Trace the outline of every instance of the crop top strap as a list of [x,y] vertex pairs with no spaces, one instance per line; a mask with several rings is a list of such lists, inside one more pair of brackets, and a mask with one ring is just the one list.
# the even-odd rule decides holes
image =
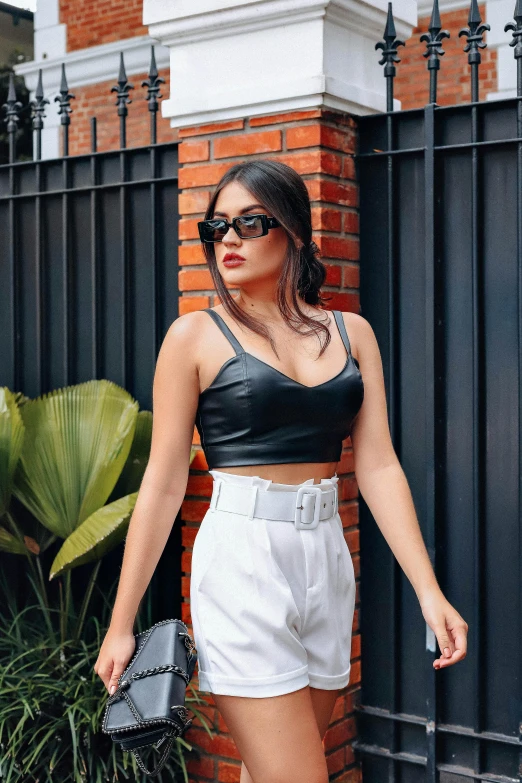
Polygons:
[[334,310],[333,313],[335,319],[340,333],[345,347],[348,355],[351,355],[351,348],[343,317],[341,312]]
[[227,338],[232,345],[237,355],[238,354],[244,353],[244,349],[234,335],[225,322],[218,313],[213,310],[209,308],[205,308],[205,310],[212,318],[222,332]]

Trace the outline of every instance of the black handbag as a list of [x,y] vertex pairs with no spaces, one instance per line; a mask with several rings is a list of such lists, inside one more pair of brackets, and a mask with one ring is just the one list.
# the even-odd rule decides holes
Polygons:
[[[122,750],[132,752],[141,770],[149,776],[156,776],[166,763],[176,737],[182,736],[192,723],[185,705],[186,688],[193,674],[197,658],[195,643],[183,621],[175,619],[169,619],[157,623],[146,631],[135,634],[136,648],[128,666],[119,678],[117,690],[108,697],[101,730],[122,746]],[[140,757],[138,749],[154,745],[157,750],[166,741],[164,751],[155,769],[148,771]]]

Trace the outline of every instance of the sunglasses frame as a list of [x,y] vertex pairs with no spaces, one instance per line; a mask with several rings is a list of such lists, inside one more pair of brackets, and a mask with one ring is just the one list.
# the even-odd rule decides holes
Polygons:
[[[263,213],[252,214],[234,217],[231,222],[223,218],[210,219],[198,222],[198,231],[202,242],[213,243],[224,241],[220,239],[215,240],[203,238],[205,224],[219,220],[226,224],[226,231],[224,237],[231,226],[241,239],[253,239],[266,235],[271,228],[275,228],[281,225],[277,219],[273,217],[269,217]],[[262,233],[256,236],[244,237],[240,235],[237,225],[237,221],[241,220],[246,218],[261,218],[262,222]]]

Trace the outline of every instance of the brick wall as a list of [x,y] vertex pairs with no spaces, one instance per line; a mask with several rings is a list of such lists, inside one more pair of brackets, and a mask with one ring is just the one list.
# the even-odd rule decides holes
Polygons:
[[[318,109],[310,111],[234,120],[217,124],[179,129],[180,245],[179,252],[180,314],[218,304],[197,233],[196,221],[202,218],[213,186],[231,165],[250,156],[275,158],[292,166],[305,179],[311,199],[314,237],[328,271],[324,289],[331,297],[328,308],[359,312],[359,257],[358,186],[355,180],[354,158],[357,129],[355,120],[341,113]],[[353,628],[351,681],[339,696],[324,742],[331,780],[340,783],[354,783],[360,780],[360,771],[355,763],[350,741],[355,735],[354,705],[358,698],[361,678],[359,620],[359,585]],[[217,734],[213,741],[196,720],[185,738],[198,749],[188,764],[192,781],[239,782],[240,768],[239,755],[225,724],[213,704],[211,696],[204,694],[212,702],[206,712]],[[183,523],[183,596],[182,618],[191,626],[189,596],[191,553],[199,523],[209,505],[212,483],[203,453],[200,447],[191,469],[186,495],[181,512]],[[351,444],[347,438],[338,471],[340,512],[345,527],[345,537],[353,558],[356,576],[359,581],[359,542],[357,493]],[[194,443],[199,445],[198,432],[194,429]]]
[[[468,8],[441,12],[442,28],[449,31],[451,38],[444,38],[442,44],[445,54],[440,58],[441,62],[437,78],[437,104],[442,105],[451,105],[470,102],[471,98],[470,67],[468,63],[468,53],[463,51],[466,44],[466,36],[458,36],[459,30],[468,26]],[[426,50],[426,43],[419,40],[422,33],[428,32],[430,16],[419,18],[419,25],[413,31],[412,35],[398,51],[401,62],[396,65],[397,71],[395,82],[395,97],[402,101],[402,109],[407,109],[423,107],[429,100],[429,74],[427,70],[427,59],[422,55]],[[479,99],[484,100],[488,92],[497,91],[497,51],[487,47],[481,50],[482,61],[479,67]],[[483,2],[479,7],[483,22],[487,22],[486,7]],[[487,42],[488,31],[483,38]]]
[[77,50],[115,41],[119,41],[134,36],[148,35],[148,28],[142,24],[143,4],[142,0],[113,0],[109,3],[98,0],[60,0],[60,23],[67,24],[67,51],[71,52]]

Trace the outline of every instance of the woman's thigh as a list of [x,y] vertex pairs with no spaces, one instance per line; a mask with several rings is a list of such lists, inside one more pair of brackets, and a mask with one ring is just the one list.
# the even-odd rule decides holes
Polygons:
[[328,783],[328,774],[322,739],[331,715],[337,691],[318,691],[307,686],[290,693],[272,697],[239,697],[213,693],[213,698],[232,736],[253,783]]

